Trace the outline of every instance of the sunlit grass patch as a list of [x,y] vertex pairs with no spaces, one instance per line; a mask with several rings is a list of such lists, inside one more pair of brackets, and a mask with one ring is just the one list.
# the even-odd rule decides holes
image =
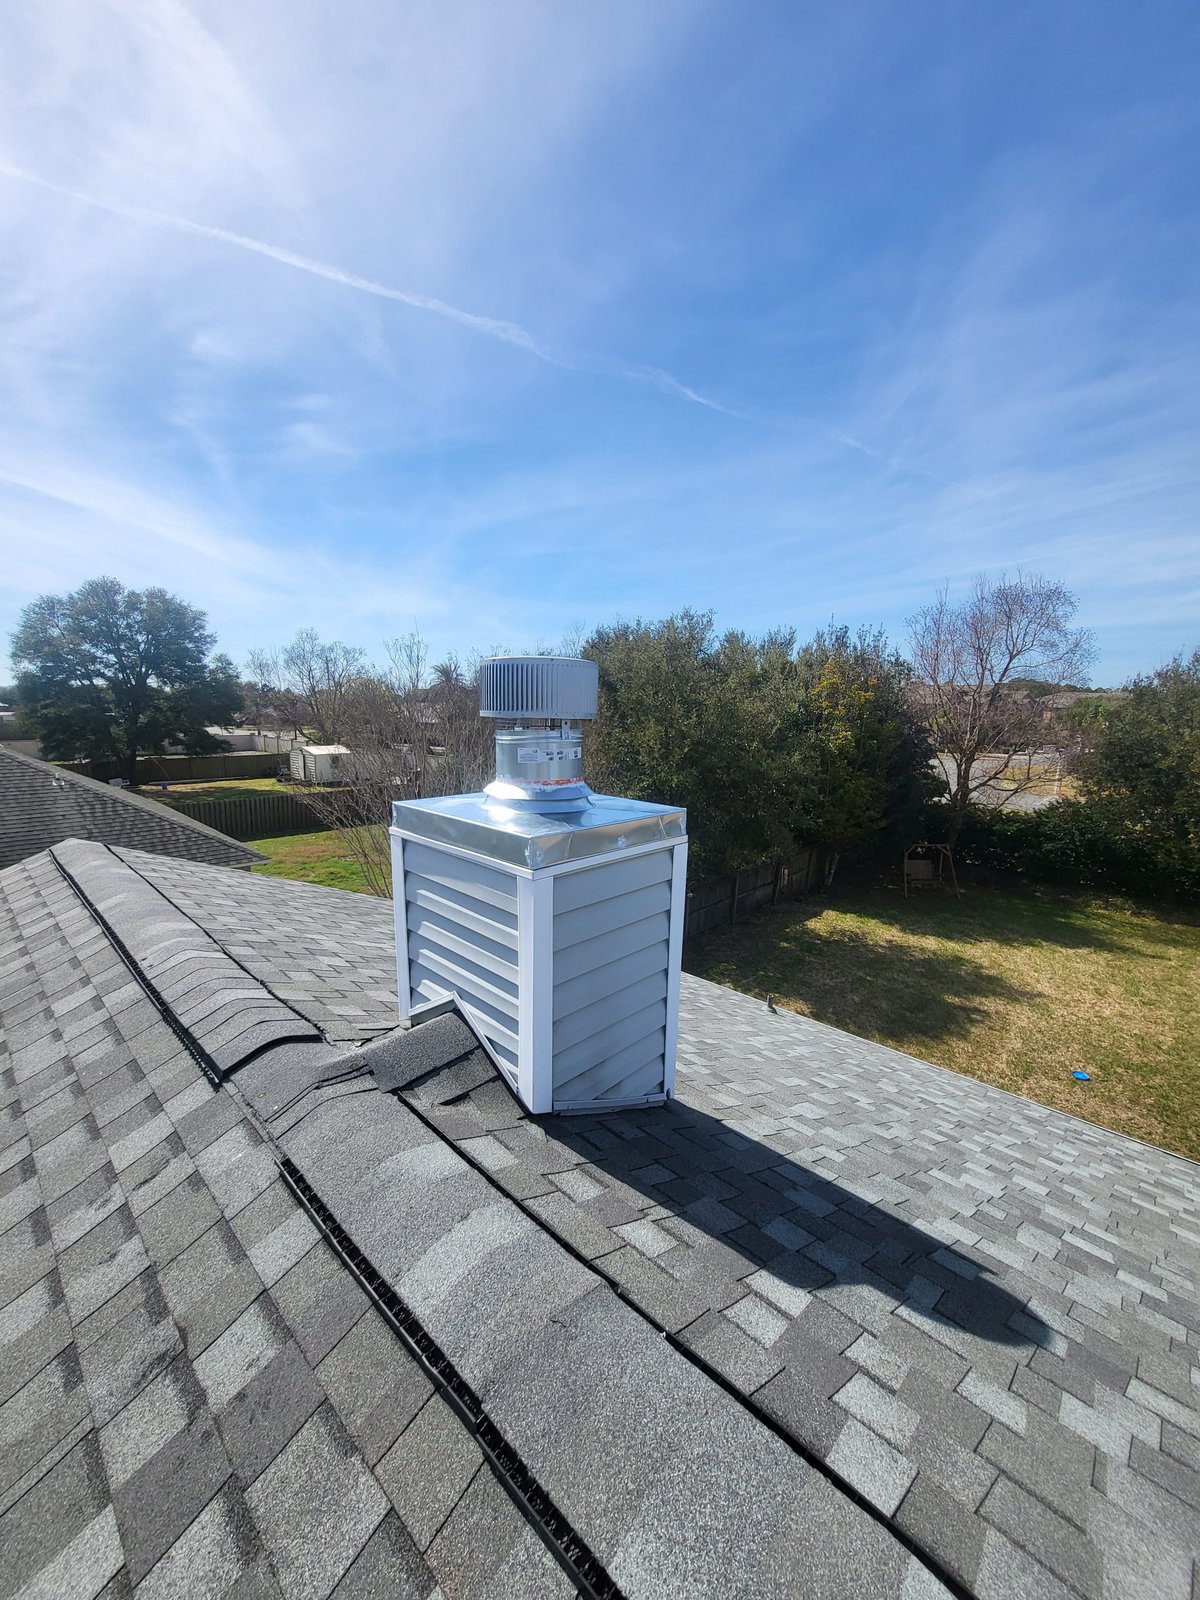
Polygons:
[[250,847],[269,857],[269,861],[251,868],[256,873],[293,879],[363,893],[369,892],[362,868],[349,851],[344,837],[336,831],[319,831],[282,835],[247,841]]

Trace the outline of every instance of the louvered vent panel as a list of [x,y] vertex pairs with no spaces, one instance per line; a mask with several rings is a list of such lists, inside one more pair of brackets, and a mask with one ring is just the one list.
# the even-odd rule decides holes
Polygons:
[[454,991],[471,1010],[477,1026],[498,1058],[507,1064],[515,1081],[517,1062],[518,985],[516,884],[513,876],[411,841],[405,847],[405,891],[408,932],[409,979],[415,999],[436,1000]]
[[554,887],[553,1085],[555,1106],[635,1100],[663,1091],[666,1029],[671,852],[659,851],[560,877]]

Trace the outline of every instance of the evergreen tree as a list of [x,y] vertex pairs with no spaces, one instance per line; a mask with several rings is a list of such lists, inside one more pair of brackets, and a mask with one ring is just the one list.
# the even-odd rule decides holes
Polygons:
[[161,754],[168,744],[180,744],[188,754],[207,754],[222,748],[221,742],[206,732],[206,724],[225,725],[242,701],[234,666],[226,657],[212,654],[215,637],[207,630],[205,614],[158,587],[136,592],[107,577],[91,580],[67,596],[42,595],[23,610],[12,644],[12,658],[18,670],[17,695],[24,726],[39,740],[49,759],[96,759],[120,761],[131,783],[135,778],[137,754]]

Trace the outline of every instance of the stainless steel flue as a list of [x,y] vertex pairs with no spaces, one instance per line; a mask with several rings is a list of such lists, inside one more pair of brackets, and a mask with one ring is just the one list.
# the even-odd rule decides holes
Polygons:
[[597,710],[598,670],[594,662],[569,657],[495,657],[483,662],[480,672],[480,715],[513,726],[496,731],[496,776],[485,788],[485,795],[502,804],[548,812],[580,810],[592,792],[584,780],[581,732],[571,724],[594,718]]

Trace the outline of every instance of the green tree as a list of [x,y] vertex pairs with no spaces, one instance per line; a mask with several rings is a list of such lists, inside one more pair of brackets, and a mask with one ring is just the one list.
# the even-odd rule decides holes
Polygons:
[[205,614],[162,589],[127,590],[112,577],[90,580],[68,596],[42,595],[23,610],[12,644],[12,658],[19,671],[17,690],[23,721],[51,759],[98,759],[119,761],[133,782],[138,753],[161,754],[168,744],[180,744],[189,755],[221,750],[223,743],[206,732],[206,724],[225,724],[241,703],[234,665],[224,656],[212,654],[215,637],[207,630]]
[[797,661],[804,716],[804,734],[811,773],[809,813],[796,827],[799,839],[826,851],[826,873],[831,876],[838,854],[900,849],[922,836],[924,809],[938,787],[931,763],[933,753],[925,728],[912,709],[907,692],[911,673],[905,660],[889,648],[884,632],[841,627],[819,632],[800,652]]
[[599,666],[599,715],[586,729],[588,779],[597,789],[688,808],[692,863],[698,876],[715,875],[766,856],[790,843],[789,798],[780,779],[782,740],[790,710],[782,698],[765,695],[759,648],[739,635],[717,636],[712,613],[687,610],[659,622],[622,622],[596,629],[582,651]]
[[720,874],[805,844],[822,850],[829,876],[841,852],[866,850],[895,832],[910,842],[931,783],[930,752],[921,727],[905,702],[906,668],[881,635],[834,630],[797,649],[794,632],[783,630],[756,640],[735,632],[717,636],[711,613],[684,612],[658,623],[622,623],[597,630],[583,649],[600,667],[599,714],[587,733],[589,781],[601,789],[688,807],[692,861],[698,877]]
[[1187,658],[1178,657],[1152,674],[1133,679],[1122,699],[1109,706],[1092,732],[1092,748],[1082,761],[1081,774],[1088,799],[1106,801],[1153,850],[1164,872],[1190,876],[1200,871],[1200,649]]

